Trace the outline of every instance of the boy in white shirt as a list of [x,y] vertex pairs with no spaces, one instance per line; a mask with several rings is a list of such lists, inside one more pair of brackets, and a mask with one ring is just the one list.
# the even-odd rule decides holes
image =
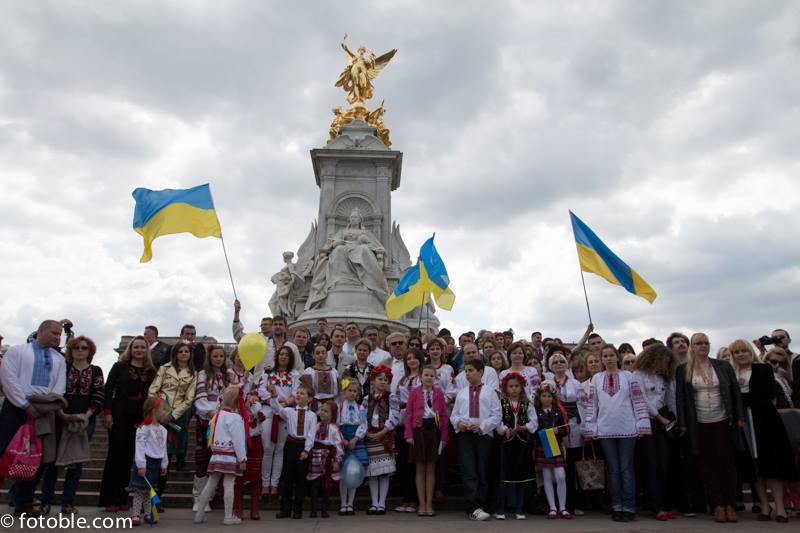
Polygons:
[[277,391],[273,385],[268,386],[272,398],[270,404],[273,411],[286,421],[288,434],[284,449],[283,462],[280,485],[281,501],[281,508],[276,518],[287,518],[291,515],[295,519],[302,519],[302,507],[306,489],[306,480],[309,464],[309,454],[313,447],[318,424],[316,415],[309,407],[309,402],[313,394],[313,389],[307,385],[300,383],[295,393],[295,406],[291,407],[282,406],[277,399]]
[[473,520],[485,521],[491,516],[484,510],[488,488],[488,477],[487,466],[492,444],[492,433],[501,421],[501,409],[499,399],[495,388],[482,383],[485,365],[481,359],[471,359],[464,362],[464,374],[468,386],[458,391],[450,419],[456,431],[458,442],[459,463],[464,489],[464,498],[467,512]]

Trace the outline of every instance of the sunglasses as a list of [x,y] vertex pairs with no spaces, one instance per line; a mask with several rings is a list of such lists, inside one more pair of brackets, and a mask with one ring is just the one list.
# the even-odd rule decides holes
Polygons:
[[395,342],[391,342],[390,345],[391,346],[400,346],[405,344],[405,342],[403,341],[399,341]]
[[782,362],[783,361],[775,360],[768,360],[768,363],[773,366],[779,366]]
[[783,335],[779,336],[774,336],[774,339],[777,340],[781,341],[786,339],[786,336],[782,336]]
[[91,349],[87,346],[76,346],[71,349],[74,351],[88,351]]

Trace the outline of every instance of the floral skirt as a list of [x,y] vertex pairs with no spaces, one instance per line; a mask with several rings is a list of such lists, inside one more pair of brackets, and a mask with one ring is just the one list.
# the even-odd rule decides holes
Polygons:
[[172,455],[185,456],[188,447],[189,421],[189,417],[188,412],[183,414],[180,418],[175,421],[175,424],[181,428],[179,432],[172,429],[168,428],[167,443],[167,454]]

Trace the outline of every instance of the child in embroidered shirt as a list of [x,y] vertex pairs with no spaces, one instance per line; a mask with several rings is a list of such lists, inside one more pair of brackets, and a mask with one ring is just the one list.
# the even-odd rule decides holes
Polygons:
[[397,470],[395,464],[393,431],[399,417],[399,402],[396,396],[390,394],[389,389],[392,378],[392,370],[382,364],[373,369],[370,375],[371,387],[371,393],[363,399],[367,414],[367,420],[368,426],[366,438],[366,447],[369,460],[366,474],[369,479],[371,498],[371,505],[367,512],[368,515],[385,515],[385,504],[389,488],[389,476]]
[[416,488],[420,506],[417,516],[434,516],[433,501],[436,462],[448,440],[448,431],[447,414],[444,392],[435,385],[437,375],[435,366],[424,366],[421,375],[421,386],[413,389],[409,394],[405,417],[405,429],[404,434],[406,441],[411,447],[409,456],[416,464]]
[[[565,461],[563,453],[553,457],[547,457],[541,445],[536,445],[534,455],[536,464],[542,469],[544,488],[550,510],[548,515],[549,519],[561,518],[568,519],[572,518],[571,514],[566,510],[566,496],[567,492],[565,466]],[[557,393],[555,387],[549,382],[545,382],[538,390],[535,402],[538,420],[539,430],[554,428],[560,449],[564,449],[562,441],[562,437],[566,435],[567,422],[563,408],[557,400]],[[558,506],[557,512],[553,488],[554,480],[557,486]]]
[[208,480],[200,496],[194,519],[195,523],[205,522],[205,505],[213,498],[220,480],[223,482],[225,516],[222,524],[229,525],[241,524],[241,519],[235,516],[233,512],[235,483],[237,477],[245,471],[247,462],[247,432],[243,417],[236,411],[241,408],[239,404],[239,387],[234,384],[227,387],[223,395],[223,406],[217,412],[209,425],[210,429],[210,443],[212,455],[208,467]]
[[247,413],[246,423],[249,429],[249,439],[247,449],[247,465],[243,475],[236,478],[234,505],[234,513],[238,518],[243,518],[243,503],[245,484],[250,483],[250,518],[255,521],[260,519],[259,505],[262,492],[262,463],[264,452],[262,441],[262,424],[265,419],[264,415],[261,411],[261,404],[258,391],[254,389],[249,392],[242,403]]
[[296,519],[302,518],[302,507],[306,489],[306,478],[309,466],[309,455],[313,447],[317,428],[317,416],[309,407],[309,402],[313,395],[313,389],[302,382],[296,389],[294,407],[282,406],[277,399],[277,389],[272,385],[268,386],[272,396],[270,407],[287,423],[287,440],[284,448],[283,463],[280,482],[281,504],[280,511],[275,517],[281,519],[291,516]]
[[338,394],[338,375],[336,370],[327,364],[327,352],[323,346],[317,346],[314,350],[313,355],[315,363],[312,367],[305,369],[300,378],[300,382],[309,386],[314,392],[314,401],[311,406],[315,412],[320,403],[326,400],[335,399]]
[[316,518],[320,490],[322,493],[321,518],[328,518],[327,506],[332,487],[340,480],[340,469],[344,454],[343,439],[336,423],[337,406],[331,399],[321,404],[319,408],[319,422],[316,433],[314,447],[311,451],[311,460],[307,480],[311,482],[311,509],[310,518]]
[[[207,355],[204,369],[198,373],[196,392],[194,403],[196,418],[195,476],[193,482],[193,511],[197,512],[197,501],[207,481],[207,470],[209,461],[211,457],[210,446],[207,440],[207,429],[211,419],[221,405],[223,394],[228,385],[234,382],[236,378],[232,371],[227,368],[226,354],[223,346],[211,345],[207,347]],[[209,512],[211,507],[206,507],[205,511]]]
[[464,499],[467,512],[472,520],[486,521],[490,516],[484,509],[487,502],[488,478],[487,466],[492,444],[492,435],[500,421],[500,404],[495,387],[491,384],[483,385],[485,366],[481,359],[469,359],[464,362],[463,371],[467,385],[458,391],[450,419],[457,433],[459,454],[459,460],[464,488]]
[[[339,407],[339,413],[338,417],[339,427],[343,437],[345,446],[345,459],[353,454],[366,470],[369,462],[365,445],[364,438],[367,432],[367,416],[365,407],[356,402],[361,395],[360,383],[354,378],[344,378],[341,383],[344,398]],[[340,506],[339,515],[355,515],[353,506],[356,488],[348,488],[340,481]],[[355,349],[359,349],[358,343]]]
[[503,395],[501,399],[501,421],[496,431],[502,438],[500,453],[500,470],[501,492],[495,518],[505,520],[505,503],[515,508],[518,521],[526,518],[523,511],[526,492],[535,479],[533,456],[533,439],[537,426],[537,415],[534,407],[525,394],[526,380],[520,373],[511,372],[504,375],[501,384]]
[[158,485],[159,475],[165,475],[169,462],[167,451],[167,429],[160,424],[169,418],[168,404],[160,397],[148,397],[143,406],[144,418],[141,425],[136,431],[134,464],[132,465],[129,485],[127,489],[133,495],[133,504],[131,510],[133,525],[140,525],[142,510],[147,521],[150,517],[151,511],[151,504],[149,494],[150,490]]

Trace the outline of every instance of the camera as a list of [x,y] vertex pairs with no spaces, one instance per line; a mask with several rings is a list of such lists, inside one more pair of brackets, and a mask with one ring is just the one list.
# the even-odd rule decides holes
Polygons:
[[775,344],[779,340],[774,337],[765,335],[759,338],[759,341],[763,347],[764,346]]

